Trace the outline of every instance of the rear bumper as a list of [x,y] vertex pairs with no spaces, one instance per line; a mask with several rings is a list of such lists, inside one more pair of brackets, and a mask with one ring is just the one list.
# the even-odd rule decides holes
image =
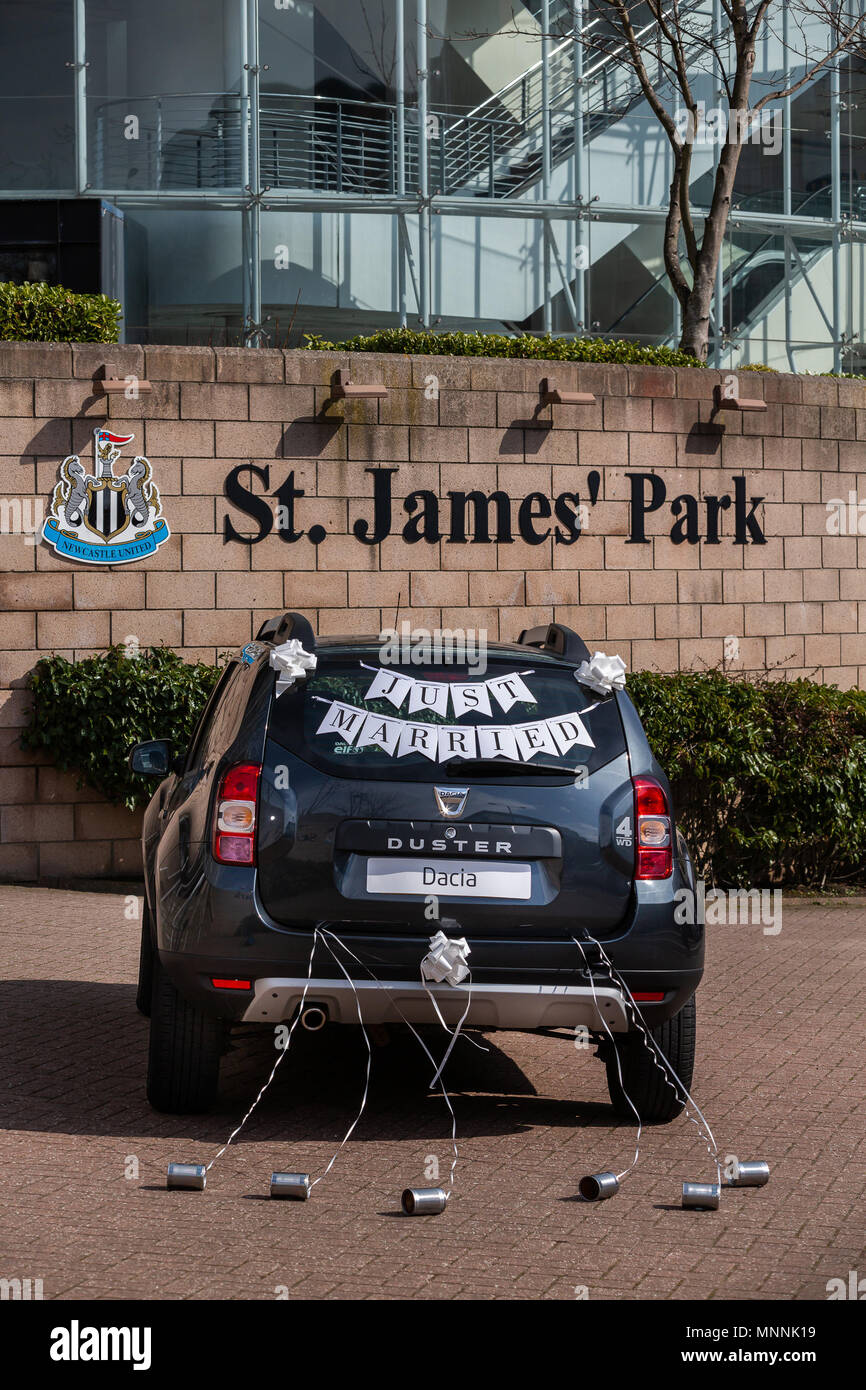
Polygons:
[[[186,887],[177,879],[156,901],[157,947],[162,964],[180,992],[203,1011],[234,1022],[249,1021],[268,980],[278,982],[279,1014],[262,1016],[261,1023],[280,1022],[295,1009],[309,969],[312,927],[277,923],[266,912],[258,895],[255,869],[219,865],[206,857]],[[470,961],[474,992],[472,1021],[480,1026],[522,1029],[556,1026],[564,1010],[566,1027],[588,1021],[584,1013],[592,996],[584,961],[569,934],[554,935],[546,923],[499,935],[476,935],[465,917],[458,931],[448,927],[449,934],[465,934],[471,948]],[[676,877],[662,882],[637,882],[631,912],[620,926],[603,937],[604,947],[632,994],[662,993],[662,1000],[638,1001],[640,1012],[651,1027],[676,1015],[699,985],[704,963],[704,927],[677,920],[675,894],[682,882]],[[416,920],[402,925],[341,922],[326,923],[338,938],[343,938],[363,965],[349,968],[357,986],[364,989],[371,1023],[383,1001],[373,1002],[371,977],[412,997],[435,924],[426,921],[419,907]],[[358,1022],[354,998],[330,952],[323,948],[313,958],[313,974],[334,1004],[328,1014],[337,1021]],[[213,987],[214,977],[242,978],[251,982],[248,990],[226,991]],[[602,967],[593,967],[595,990],[611,989],[611,981]],[[446,986],[448,999],[456,997],[453,987]]]
[[490,1029],[532,1030],[544,1027],[587,1027],[591,1032],[605,1033],[605,1022],[612,1033],[629,1031],[622,993],[609,987],[589,986],[480,984],[430,987],[430,995],[420,981],[402,980],[378,984],[372,981],[354,980],[354,990],[346,980],[267,977],[255,981],[255,993],[241,1017],[243,1022],[274,1024],[294,1017],[306,989],[305,1007],[315,1005],[323,1009],[332,1023],[358,1024],[359,1007],[363,1023],[380,1024],[406,1021],[416,1024],[434,1024],[437,1020],[431,993],[446,1023],[456,1026],[469,1003],[466,1025]]

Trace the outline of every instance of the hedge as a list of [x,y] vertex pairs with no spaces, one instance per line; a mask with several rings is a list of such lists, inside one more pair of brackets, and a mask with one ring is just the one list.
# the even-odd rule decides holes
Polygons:
[[652,749],[671,780],[677,811],[700,875],[723,886],[793,883],[819,885],[844,878],[866,878],[866,690],[843,691],[808,680],[740,679],[713,672],[666,675],[635,673],[628,679],[628,689],[641,715]]
[[76,293],[63,287],[39,283],[16,284],[5,282],[0,284],[0,341],[75,342],[118,342],[121,303],[102,294]]
[[[811,681],[747,680],[714,672],[669,674],[634,673],[627,682],[654,752],[671,779],[677,811],[700,875],[719,886],[816,885],[864,874],[866,862],[866,691],[843,691]],[[31,674],[33,713],[22,740],[25,747],[46,752],[58,768],[78,773],[79,780],[129,808],[146,804],[154,784],[128,770],[127,753],[134,742],[169,735],[183,748],[219,674],[219,667],[186,664],[168,648],[151,648],[132,658],[115,646],[106,653],[71,663],[61,656],[42,657]]]
[[180,749],[188,742],[221,669],[203,663],[189,664],[168,647],[151,647],[132,657],[119,644],[102,653],[73,663],[58,655],[40,658],[30,675],[29,686],[34,698],[31,719],[20,740],[25,748],[47,752],[58,769],[77,773],[79,788],[86,785],[102,793],[111,802],[132,808],[146,804],[155,789],[152,780],[131,772],[126,758],[133,743],[169,735]]
[[335,343],[314,334],[306,334],[302,348],[307,350],[365,352],[514,358],[637,365],[705,367],[706,363],[682,351],[661,346],[644,346],[630,341],[581,338],[568,339],[547,334],[510,336],[490,333],[440,332],[397,328],[357,336]]

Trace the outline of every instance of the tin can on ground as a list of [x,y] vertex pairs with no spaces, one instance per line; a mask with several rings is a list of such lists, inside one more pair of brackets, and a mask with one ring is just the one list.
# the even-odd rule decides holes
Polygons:
[[738,1164],[735,1175],[728,1180],[726,1186],[739,1187],[764,1186],[769,1180],[770,1174],[769,1164],[764,1161],[746,1161]]
[[619,1189],[619,1180],[613,1172],[602,1172],[585,1176],[579,1182],[579,1191],[581,1196],[585,1201],[592,1202],[605,1200],[611,1198]]
[[280,1198],[304,1201],[308,1200],[310,1196],[310,1176],[305,1173],[274,1172],[271,1176],[269,1194],[271,1198]]
[[437,1214],[444,1211],[448,1198],[447,1194],[442,1188],[416,1189],[405,1189],[401,1199],[403,1211],[408,1215]]
[[169,1163],[167,1171],[166,1187],[171,1189],[204,1190],[206,1183],[206,1168],[204,1164],[188,1163]]
[[718,1183],[696,1183],[684,1182],[682,1190],[682,1207],[688,1209],[696,1209],[717,1210],[719,1206],[720,1194],[720,1187]]

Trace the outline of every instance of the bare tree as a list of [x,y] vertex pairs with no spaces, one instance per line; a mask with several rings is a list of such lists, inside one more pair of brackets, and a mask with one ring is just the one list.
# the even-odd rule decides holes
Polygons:
[[[578,34],[588,58],[611,58],[632,77],[669,141],[673,158],[663,245],[665,270],[682,311],[681,348],[702,360],[706,358],[714,289],[741,152],[767,107],[795,93],[848,53],[862,55],[865,14],[854,0],[719,0],[715,19],[711,3],[696,6],[693,0],[587,0],[589,15]],[[728,102],[723,140],[719,140],[709,208],[698,211],[692,205],[691,184],[694,147],[700,131],[700,107],[694,91],[697,78],[712,74]],[[787,10],[785,63],[777,81],[754,80],[758,45],[769,35],[781,45],[782,8]],[[573,31],[570,20],[559,18],[549,36],[560,41]],[[516,19],[510,32],[528,35]],[[796,80],[785,80],[785,72],[796,71]]]

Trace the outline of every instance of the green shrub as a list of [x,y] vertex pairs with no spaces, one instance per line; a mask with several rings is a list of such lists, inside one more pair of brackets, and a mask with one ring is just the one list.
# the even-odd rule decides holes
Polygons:
[[[717,885],[821,884],[863,874],[866,863],[866,694],[807,681],[747,680],[714,672],[665,675],[638,671],[627,682],[655,754],[671,780],[678,816],[700,876]],[[172,732],[178,747],[186,746],[219,673],[219,667],[186,664],[168,648],[151,648],[130,658],[118,647],[72,664],[58,655],[40,659],[30,678],[35,707],[22,741],[25,747],[46,752],[57,767],[77,773],[80,782],[131,808],[148,802],[155,784],[129,771],[127,757],[131,744]]]
[[313,350],[494,357],[605,363],[705,367],[706,363],[678,349],[648,346],[622,340],[608,341],[601,339],[569,339],[547,335],[528,335],[511,336],[488,333],[448,332],[440,333],[397,328],[354,337],[334,344],[315,334],[305,334],[304,349]]
[[122,316],[120,303],[102,294],[75,293],[64,288],[43,283],[27,283],[20,285],[0,282],[0,340],[8,341],[73,342],[118,342],[119,321]]
[[866,691],[844,691],[807,680],[739,679],[709,672],[666,675],[637,673],[628,678],[628,689],[641,715],[652,749],[671,780],[677,812],[700,874],[722,886],[761,885],[784,882],[818,885],[845,877],[863,876],[866,863]]
[[129,809],[146,804],[154,792],[154,781],[130,772],[127,759],[132,744],[164,736],[169,729],[178,748],[187,745],[220,670],[204,663],[188,664],[169,648],[149,648],[134,657],[124,655],[123,647],[113,646],[107,652],[72,663],[60,656],[40,658],[30,676],[29,686],[33,694],[32,720],[22,736],[23,747],[46,752],[60,770],[77,772],[79,786],[87,785],[103,793],[112,802],[125,804]]

